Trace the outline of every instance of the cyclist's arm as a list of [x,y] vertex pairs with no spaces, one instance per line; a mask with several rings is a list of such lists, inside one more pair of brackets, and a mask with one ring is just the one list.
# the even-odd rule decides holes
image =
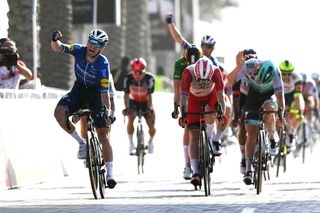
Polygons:
[[53,51],[57,52],[61,52],[63,49],[63,43],[59,40],[55,41],[51,41],[51,47]]
[[[171,23],[167,23],[170,33],[173,39],[179,44],[180,44],[183,49],[187,49],[190,45],[191,46],[189,42],[184,38],[183,37],[172,21]],[[172,14],[171,13],[167,13],[169,14],[166,14],[166,19],[171,16],[172,18]]]
[[20,73],[22,75],[26,78],[30,80],[34,79],[33,78],[33,75],[30,69],[26,66],[24,62],[20,60],[19,61],[18,59],[17,64],[16,66]]
[[189,95],[190,87],[192,80],[192,76],[189,70],[189,69],[185,68],[182,74],[181,80],[180,91],[180,106],[181,112],[182,114],[188,111],[187,104],[188,97]]
[[173,81],[174,93],[174,103],[178,104],[179,106],[180,102],[180,91],[181,81],[179,80],[175,80]]
[[126,109],[129,108],[129,93],[125,92],[124,97],[124,104]]
[[216,68],[214,72],[214,74],[212,78],[215,84],[216,90],[217,91],[218,103],[222,104],[222,108],[224,112],[225,111],[225,107],[224,90],[224,83],[221,71],[219,70],[221,69]]
[[147,105],[149,109],[153,110],[153,105],[152,94],[148,94]]
[[238,72],[240,71],[244,64],[245,60],[244,55],[243,57],[243,52],[245,51],[241,51],[237,54],[236,59],[236,67],[228,74],[226,79],[226,83],[228,86],[232,86],[234,83],[237,77]]
[[102,93],[101,96],[102,105],[105,106],[106,106],[107,109],[110,110],[110,100],[109,93]]

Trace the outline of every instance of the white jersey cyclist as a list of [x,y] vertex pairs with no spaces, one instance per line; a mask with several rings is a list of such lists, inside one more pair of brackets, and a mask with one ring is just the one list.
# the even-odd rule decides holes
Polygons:
[[[241,80],[240,90],[241,92],[242,93],[247,95],[250,87],[262,93],[270,92],[273,88],[275,94],[283,91],[283,81],[282,83],[280,72],[278,68],[276,68],[275,73],[268,73],[268,72],[263,76],[258,75],[260,66],[266,61],[259,60],[261,59],[252,58],[244,62],[244,64],[237,74],[237,76],[236,81]],[[269,77],[270,81],[266,80],[265,83],[261,83],[262,79],[267,79]]]

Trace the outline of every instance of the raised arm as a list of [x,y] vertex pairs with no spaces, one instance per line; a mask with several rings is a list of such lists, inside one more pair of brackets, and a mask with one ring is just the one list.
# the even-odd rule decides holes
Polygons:
[[165,19],[171,35],[173,39],[185,49],[190,46],[192,45],[184,38],[183,37],[179,31],[176,27],[173,21],[173,17],[172,13],[167,13],[165,17]]
[[56,52],[60,52],[62,49],[62,42],[60,40],[62,37],[62,33],[59,31],[54,31],[52,34],[51,46],[52,50]]
[[236,79],[237,75],[239,71],[242,67],[245,61],[244,52],[245,51],[241,51],[237,54],[236,59],[236,66],[227,76],[227,80],[226,82],[227,86],[232,86]]

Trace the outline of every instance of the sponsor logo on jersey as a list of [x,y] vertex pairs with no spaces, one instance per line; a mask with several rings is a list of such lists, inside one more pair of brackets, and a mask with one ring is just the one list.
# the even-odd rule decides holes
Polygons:
[[67,47],[70,52],[72,52],[74,49],[73,45],[69,44],[67,44]]
[[109,80],[105,78],[102,78],[100,82],[100,83],[103,88],[109,88]]

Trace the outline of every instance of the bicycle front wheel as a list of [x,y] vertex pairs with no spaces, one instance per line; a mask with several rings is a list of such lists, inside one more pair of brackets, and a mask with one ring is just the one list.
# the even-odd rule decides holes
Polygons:
[[138,174],[143,173],[144,173],[144,168],[143,170],[144,162],[145,149],[144,144],[144,136],[143,132],[142,127],[141,125],[138,125],[137,130],[137,144],[136,153],[138,162],[137,163],[138,170]]
[[207,137],[205,130],[202,130],[200,136],[200,140],[199,140],[202,156],[201,154],[202,160],[201,158],[202,164],[202,170],[204,186],[205,196],[211,195],[210,194],[210,172],[209,167],[210,161],[210,157],[208,148]]
[[95,136],[90,132],[88,132],[87,143],[87,162],[89,173],[90,181],[93,194],[95,199],[97,199],[99,198],[98,194],[99,188],[98,190],[99,184],[99,168],[97,160],[96,160],[98,156],[95,154],[97,153],[95,143]]
[[258,173],[256,175],[256,193],[259,194],[261,192],[262,188],[262,169],[263,165],[262,161],[263,161],[262,155],[263,150],[262,149],[263,140],[265,139],[263,131],[259,131],[258,137],[257,150],[257,170],[254,172]]

